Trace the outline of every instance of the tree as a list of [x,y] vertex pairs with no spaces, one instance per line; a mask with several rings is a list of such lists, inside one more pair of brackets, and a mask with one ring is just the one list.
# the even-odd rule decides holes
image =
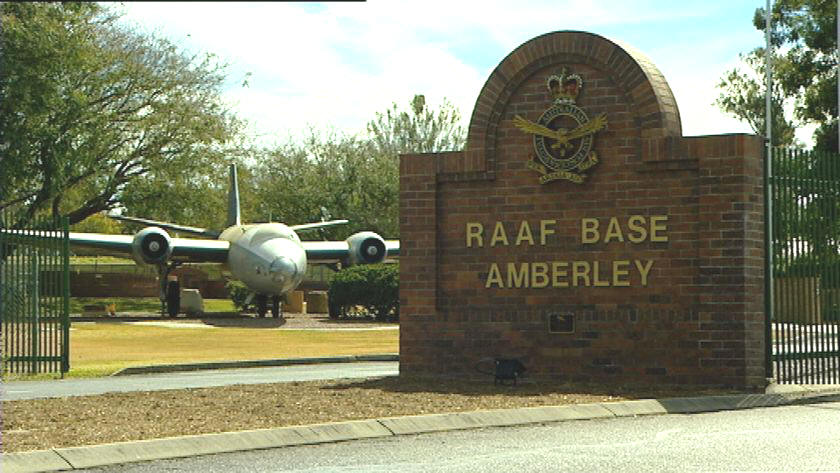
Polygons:
[[[776,0],[772,10],[773,28],[771,32],[771,42],[775,48],[789,47],[779,63],[777,78],[786,94],[797,98],[796,114],[803,122],[816,123],[818,127],[814,134],[816,150],[837,151],[837,75],[836,0]],[[765,30],[764,9],[757,9],[753,24],[761,31]]]
[[96,3],[1,3],[2,25],[0,40],[0,147],[3,161],[0,170],[0,207],[18,210],[21,223],[38,214],[66,215],[71,224],[119,204],[128,186],[149,175],[162,180],[190,174],[182,171],[221,156],[217,151],[239,132],[239,122],[224,106],[219,96],[224,79],[224,68],[210,55],[187,56],[165,39],[141,34],[119,21],[118,16]]
[[466,138],[458,111],[446,100],[439,109],[428,109],[423,95],[414,95],[410,112],[402,110],[395,104],[367,124],[367,135],[355,136],[311,130],[301,143],[291,142],[264,152],[253,172],[257,210],[262,220],[274,219],[290,223],[320,221],[325,211],[330,217],[350,219],[350,225],[330,228],[318,235],[310,234],[302,237],[323,236],[339,239],[359,230],[373,230],[388,238],[399,238],[399,153],[432,152],[462,148]]
[[[226,222],[227,197],[229,188],[228,167],[229,153],[213,150],[208,150],[202,157],[191,162],[180,163],[175,174],[169,169],[151,169],[140,179],[135,179],[127,183],[120,195],[120,207],[125,215],[135,216],[199,227],[215,229],[223,229]],[[239,162],[238,167],[239,175],[240,195],[246,194],[247,183],[244,175],[247,171],[245,166]],[[246,217],[250,214],[244,209]]]
[[410,111],[400,110],[395,102],[385,113],[377,112],[376,118],[367,124],[367,130],[371,139],[379,150],[392,156],[409,153],[423,153],[459,150],[463,148],[466,138],[465,130],[460,126],[461,114],[446,98],[438,111],[429,109],[426,105],[425,96],[419,94],[414,96],[410,104]]
[[301,236],[326,236],[330,238],[346,237],[350,233],[362,230],[372,230],[389,237],[398,237],[398,170],[394,159],[377,151],[370,141],[333,132],[319,132],[311,130],[301,143],[291,142],[264,153],[253,172],[254,194],[260,199],[256,206],[260,220],[282,221],[289,224],[319,221],[322,217],[350,219],[350,225],[330,228],[320,234],[309,233]]
[[123,227],[120,222],[109,218],[104,213],[98,213],[90,216],[86,219],[74,225],[70,230],[76,232],[117,234],[122,233]]
[[[749,124],[755,134],[765,136],[766,132],[766,85],[764,80],[765,68],[765,58],[763,49],[758,49],[740,57],[748,70],[732,69],[721,79],[717,87],[722,91],[715,103],[723,111]],[[773,92],[771,97],[772,141],[774,146],[787,146],[795,143],[795,128],[792,122],[785,117],[784,112],[785,99],[780,83],[777,81],[772,84]]]
[[[778,82],[781,91],[774,90],[774,95],[787,99],[794,109],[794,119],[803,124],[812,123],[818,125],[814,134],[816,150],[837,151],[837,105],[836,4],[836,0],[775,0],[772,11],[771,43],[776,51],[780,51],[774,59],[773,68],[774,81]],[[753,21],[755,28],[765,32],[765,10],[759,7],[756,11]],[[753,101],[748,99],[736,115],[742,117],[756,113],[750,109]],[[732,103],[738,106],[737,85],[733,85],[725,92]],[[754,60],[763,55],[763,49],[759,48],[746,57]],[[742,88],[759,88],[754,81],[744,81]]]

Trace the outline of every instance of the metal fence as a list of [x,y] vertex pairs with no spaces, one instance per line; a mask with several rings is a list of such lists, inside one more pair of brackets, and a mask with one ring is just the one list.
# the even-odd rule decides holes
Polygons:
[[57,220],[38,219],[27,222],[25,228],[16,228],[15,219],[10,215],[0,212],[0,318],[3,373],[66,373],[69,369],[69,246],[67,219]]
[[840,155],[789,149],[774,149],[772,155],[772,173],[770,185],[772,217],[773,315],[770,328],[774,377],[781,383],[810,384],[840,383],[840,250]]

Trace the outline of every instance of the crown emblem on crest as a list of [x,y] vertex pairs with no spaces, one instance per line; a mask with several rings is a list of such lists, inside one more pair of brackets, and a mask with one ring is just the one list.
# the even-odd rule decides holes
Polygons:
[[553,74],[547,78],[546,83],[548,89],[554,98],[554,103],[561,104],[574,103],[583,85],[583,79],[577,74],[568,74],[565,68],[558,74]]

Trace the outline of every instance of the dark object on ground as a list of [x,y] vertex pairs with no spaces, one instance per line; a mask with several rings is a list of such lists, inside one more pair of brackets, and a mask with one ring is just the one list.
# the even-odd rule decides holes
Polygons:
[[512,380],[514,387],[517,383],[517,378],[523,374],[526,370],[525,366],[517,359],[509,359],[497,358],[495,361],[495,375],[494,384],[500,383],[504,386],[506,380]]

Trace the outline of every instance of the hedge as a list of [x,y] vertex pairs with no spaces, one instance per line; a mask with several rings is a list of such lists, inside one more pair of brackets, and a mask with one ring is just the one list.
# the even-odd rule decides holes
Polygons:
[[346,268],[334,274],[330,282],[328,295],[329,305],[329,313],[331,318],[349,317],[373,317],[377,320],[399,320],[399,264],[375,264],[373,265],[357,265]]

